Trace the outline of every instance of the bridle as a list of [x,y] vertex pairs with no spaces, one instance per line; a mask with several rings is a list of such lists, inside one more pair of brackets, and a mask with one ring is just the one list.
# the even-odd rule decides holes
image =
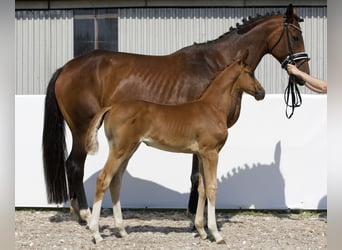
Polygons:
[[[286,17],[284,17],[284,28],[278,40],[273,46],[270,51],[270,54],[279,43],[285,34],[287,39],[288,51],[289,52],[287,56],[281,64],[281,67],[286,70],[287,64],[293,64],[299,67],[305,62],[310,60],[308,54],[304,52],[294,53],[291,44],[289,32],[289,27],[292,27],[302,32],[300,27],[297,26],[288,22]],[[289,120],[292,116],[295,108],[301,106],[302,102],[302,99],[297,85],[305,85],[299,81],[298,83],[298,78],[293,75],[290,75],[288,85],[285,90],[284,95],[284,99],[286,106],[286,111],[285,109],[286,116]],[[291,108],[291,114],[288,113],[288,108]],[[302,22],[303,20],[302,18],[297,21]],[[298,61],[302,62],[298,65],[296,65]]]

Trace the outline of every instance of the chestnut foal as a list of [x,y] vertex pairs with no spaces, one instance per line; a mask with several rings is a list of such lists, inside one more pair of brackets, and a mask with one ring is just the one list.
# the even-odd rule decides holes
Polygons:
[[97,131],[103,120],[106,135],[109,145],[109,155],[104,167],[97,178],[95,195],[92,214],[89,226],[93,234],[96,243],[102,240],[99,231],[99,220],[102,201],[105,192],[109,186],[113,205],[113,210],[115,221],[115,225],[121,236],[128,235],[124,229],[119,196],[122,176],[127,166],[129,160],[141,142],[153,147],[168,151],[198,154],[200,161],[199,197],[195,222],[195,226],[199,233],[201,239],[206,239],[207,235],[204,229],[204,216],[205,200],[208,200],[208,228],[217,243],[224,243],[224,240],[218,231],[216,223],[215,206],[217,186],[217,171],[218,155],[225,142],[228,135],[227,128],[232,126],[239,117],[241,101],[243,92],[253,95],[257,101],[264,98],[265,92],[263,88],[244,61],[248,55],[248,50],[238,54],[236,60],[217,75],[205,92],[198,100],[180,105],[163,105],[140,101],[129,101],[115,104],[110,107],[104,108],[95,116],[89,129],[86,147],[89,153],[96,152],[98,146],[97,137]]

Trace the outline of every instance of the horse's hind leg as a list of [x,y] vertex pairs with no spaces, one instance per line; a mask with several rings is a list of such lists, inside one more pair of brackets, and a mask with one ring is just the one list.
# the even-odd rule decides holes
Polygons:
[[125,230],[124,226],[120,200],[120,193],[122,181],[122,178],[127,166],[129,160],[125,160],[120,167],[118,171],[114,177],[113,178],[110,184],[110,191],[113,207],[113,212],[115,223],[115,227],[121,236],[122,237],[123,237],[127,236],[127,232]]
[[83,183],[84,171],[84,165],[87,153],[85,152],[83,144],[81,140],[74,136],[73,139],[73,146],[70,154],[66,162],[67,175],[68,179],[69,192],[71,207],[72,212],[76,213],[80,219],[88,223],[91,215],[88,205]]
[[192,221],[194,220],[194,216],[196,213],[197,206],[198,202],[199,194],[198,194],[199,174],[199,163],[198,156],[195,154],[193,154],[192,169],[191,176],[190,181],[191,179],[191,187],[188,205],[188,210],[187,212],[188,216],[191,220]]

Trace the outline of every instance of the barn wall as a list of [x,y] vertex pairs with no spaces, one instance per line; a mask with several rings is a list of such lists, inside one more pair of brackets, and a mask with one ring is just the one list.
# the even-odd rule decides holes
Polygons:
[[16,11],[15,30],[15,57],[16,61],[15,68],[16,94],[41,94],[45,93],[47,84],[52,75],[55,70],[73,57],[73,12],[69,10],[39,10],[33,11],[29,10],[27,11]]
[[[170,53],[185,46],[191,45],[195,42],[203,42],[216,38],[227,31],[230,26],[234,26],[244,17],[275,11],[282,10],[281,7],[269,8],[258,7],[236,8],[221,7],[207,8],[119,8],[119,25],[118,29],[119,51],[158,55]],[[15,51],[16,61],[16,94],[45,94],[47,84],[53,72],[73,57],[73,10],[16,10],[16,47]],[[301,23],[306,49],[312,59],[310,62],[311,74],[323,79],[327,79],[327,12],[326,7],[297,7],[297,13],[305,19],[304,23]],[[284,92],[288,80],[286,72],[280,68],[279,64],[273,57],[266,55],[257,68],[256,75],[263,84],[268,94]],[[301,93],[313,93],[305,88],[301,88]]]

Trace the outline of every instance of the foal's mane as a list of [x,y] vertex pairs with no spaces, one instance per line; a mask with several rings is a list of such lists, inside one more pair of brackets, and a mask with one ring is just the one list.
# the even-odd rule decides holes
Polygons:
[[249,31],[262,22],[269,19],[270,18],[281,15],[282,15],[280,11],[276,12],[267,13],[263,15],[257,14],[257,16],[255,17],[248,16],[248,18],[243,18],[242,20],[242,24],[238,23],[237,22],[236,27],[230,27],[229,31],[219,36],[218,38],[201,43],[195,43],[191,46],[197,46],[208,45],[214,43],[219,40],[230,35],[235,31],[239,34],[243,34]]

